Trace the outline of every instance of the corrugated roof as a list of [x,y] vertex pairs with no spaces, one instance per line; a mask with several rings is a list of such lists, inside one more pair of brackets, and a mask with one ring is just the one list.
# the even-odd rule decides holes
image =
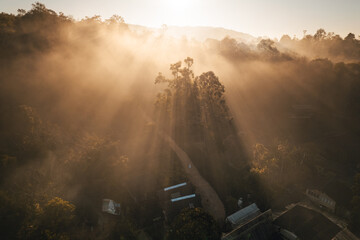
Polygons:
[[168,187],[164,188],[164,191],[166,191],[181,187],[187,185],[187,183],[185,182],[183,183],[182,183]]
[[297,205],[277,218],[274,222],[274,224],[290,231],[297,235],[300,239],[313,240],[319,240],[317,239],[326,240],[331,240],[335,235],[341,231],[341,228],[327,218],[322,214],[310,209]]
[[234,225],[238,225],[250,219],[255,217],[261,213],[259,209],[255,203],[252,204],[242,209],[227,217],[227,219],[230,223]]
[[265,212],[255,217],[250,219],[244,223],[240,225],[237,226],[234,230],[229,233],[228,233],[221,238],[223,240],[237,240],[241,239],[256,240],[261,240],[274,239],[269,237],[274,233],[274,229],[275,230],[273,225],[272,224],[272,214],[271,209],[270,209]]
[[186,199],[193,198],[197,195],[194,194],[190,194],[192,195],[188,195],[186,196],[180,197],[173,199],[171,199],[171,202],[174,202]]
[[338,233],[332,240],[359,240],[359,238],[358,238],[351,232],[347,229],[344,229],[344,230]]

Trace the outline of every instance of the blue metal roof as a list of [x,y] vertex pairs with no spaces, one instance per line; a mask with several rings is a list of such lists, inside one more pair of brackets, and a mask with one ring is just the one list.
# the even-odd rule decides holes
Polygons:
[[164,191],[166,191],[181,187],[187,185],[187,183],[185,182],[183,183],[182,183],[168,187],[164,188]]
[[171,202],[174,202],[186,199],[193,198],[197,195],[194,194],[190,194],[192,195],[187,195],[182,197],[174,198],[176,199],[171,199]]
[[227,220],[231,222],[231,224],[236,225],[238,225],[249,220],[253,218],[261,213],[259,209],[255,203],[252,204],[242,209],[227,217]]

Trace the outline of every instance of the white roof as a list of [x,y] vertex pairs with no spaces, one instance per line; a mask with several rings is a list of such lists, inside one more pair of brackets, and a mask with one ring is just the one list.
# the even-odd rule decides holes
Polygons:
[[227,217],[227,219],[230,223],[234,225],[238,225],[247,221],[255,217],[261,213],[259,209],[255,203],[252,204],[242,209]]
[[119,215],[119,213],[118,213],[116,208],[119,208],[120,206],[121,205],[117,203],[110,199],[103,199],[102,210],[104,212],[105,212],[115,215]]

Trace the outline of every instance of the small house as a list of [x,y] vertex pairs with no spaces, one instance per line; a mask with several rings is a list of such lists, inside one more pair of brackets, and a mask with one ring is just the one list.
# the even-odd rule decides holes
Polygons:
[[110,199],[103,199],[102,206],[102,212],[108,213],[114,215],[120,215],[120,204]]
[[332,212],[334,213],[335,212],[336,202],[329,196],[325,193],[315,189],[307,189],[306,192],[307,197],[313,202],[328,209]]
[[241,223],[229,233],[223,235],[221,239],[224,240],[241,240],[245,239],[250,240],[261,240],[274,239],[271,238],[275,231],[275,229],[272,223],[272,213],[271,208],[263,213],[261,213],[252,218],[246,218],[249,219]]
[[179,184],[173,185],[165,188],[161,191],[159,193],[164,214],[166,219],[169,220],[173,219],[182,209],[187,208],[193,208],[201,206],[201,202],[199,196],[194,193],[194,189],[192,185],[186,182],[184,182]]
[[255,203],[252,204],[234,213],[226,218],[227,219],[225,220],[231,224],[233,228],[261,214],[260,210],[259,209]]

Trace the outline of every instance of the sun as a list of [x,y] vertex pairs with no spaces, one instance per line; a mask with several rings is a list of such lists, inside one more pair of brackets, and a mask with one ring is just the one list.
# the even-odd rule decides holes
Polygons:
[[162,3],[164,10],[175,11],[181,11],[186,10],[186,9],[191,7],[194,1],[190,0],[162,0]]
[[187,25],[192,23],[192,21],[196,20],[197,17],[199,17],[199,14],[195,15],[194,12],[196,9],[197,0],[160,0],[161,2],[160,8],[164,19],[164,23],[171,25]]

